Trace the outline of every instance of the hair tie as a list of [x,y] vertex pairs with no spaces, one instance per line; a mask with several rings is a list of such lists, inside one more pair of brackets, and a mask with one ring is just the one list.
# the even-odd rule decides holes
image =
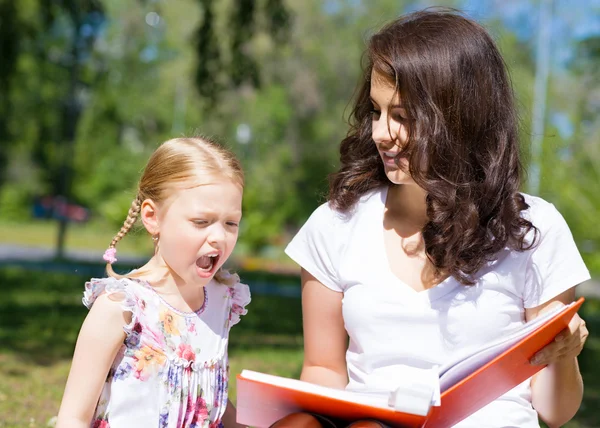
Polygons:
[[107,263],[112,264],[117,261],[116,257],[116,248],[114,247],[109,247],[104,253],[103,258]]

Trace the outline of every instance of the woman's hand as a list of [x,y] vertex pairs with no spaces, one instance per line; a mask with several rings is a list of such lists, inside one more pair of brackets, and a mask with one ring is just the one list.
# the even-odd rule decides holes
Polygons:
[[[542,349],[531,359],[531,363],[535,365],[548,365],[554,363],[568,360],[577,357],[582,350],[589,333],[586,327],[585,321],[576,313],[571,320],[567,328],[557,335],[553,341]],[[539,314],[540,315],[548,311],[564,305],[562,302],[555,301],[542,310]]]

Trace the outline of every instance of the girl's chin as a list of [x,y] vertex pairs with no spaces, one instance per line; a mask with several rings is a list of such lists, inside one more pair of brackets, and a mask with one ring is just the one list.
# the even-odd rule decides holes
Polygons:
[[198,267],[196,267],[196,274],[199,279],[204,281],[209,280],[214,276],[216,272],[216,268],[211,269],[209,270],[205,270]]

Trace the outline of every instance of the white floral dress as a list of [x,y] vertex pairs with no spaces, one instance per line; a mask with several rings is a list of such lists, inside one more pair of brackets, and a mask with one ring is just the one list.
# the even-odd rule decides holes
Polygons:
[[221,420],[227,406],[228,378],[228,362],[227,347],[230,327],[240,321],[240,315],[246,314],[245,306],[250,302],[249,286],[240,283],[237,275],[230,275],[222,284],[213,279],[205,288],[205,301],[197,312],[182,312],[172,307],[145,281],[125,278],[121,279],[109,278],[93,279],[86,284],[83,302],[89,309],[98,296],[104,292],[112,294],[122,300],[123,309],[132,313],[132,322],[124,327],[126,338],[113,363],[102,391],[91,425],[95,428],[145,428],[160,427],[177,428],[222,427]]

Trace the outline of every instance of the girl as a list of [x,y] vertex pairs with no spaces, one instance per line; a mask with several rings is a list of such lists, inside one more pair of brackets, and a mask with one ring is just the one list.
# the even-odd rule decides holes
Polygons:
[[[537,197],[519,193],[521,173],[516,116],[511,86],[502,57],[490,36],[481,26],[453,11],[427,10],[400,17],[373,36],[368,46],[368,64],[353,112],[352,128],[341,144],[341,169],[331,177],[329,201],[318,208],[285,250],[302,268],[302,289],[305,356],[301,379],[330,387],[358,390],[394,390],[396,378],[406,370],[419,370],[441,365],[466,348],[475,347],[503,336],[539,315],[548,306],[572,302],[576,285],[590,278],[567,225],[553,205]],[[531,361],[548,367],[457,425],[461,427],[538,427],[538,415],[553,428],[571,420],[581,403],[583,386],[577,360],[588,333],[581,318],[575,315],[568,328]],[[295,413],[275,426],[346,426],[317,416]],[[352,426],[381,426],[376,421]]]
[[[235,410],[227,398],[228,372],[227,346],[229,330],[244,315],[251,296],[247,285],[241,284],[238,277],[221,270],[237,242],[244,181],[240,164],[232,154],[206,138],[180,138],[166,141],[153,153],[142,175],[135,198],[122,228],[112,241],[104,256],[109,278],[93,279],[86,284],[83,302],[90,310],[80,332],[58,417],[57,427],[108,427],[112,428],[151,427],[236,427]],[[116,275],[111,266],[116,260],[116,245],[129,231],[139,216],[154,242],[155,254],[146,265],[126,276]]]

